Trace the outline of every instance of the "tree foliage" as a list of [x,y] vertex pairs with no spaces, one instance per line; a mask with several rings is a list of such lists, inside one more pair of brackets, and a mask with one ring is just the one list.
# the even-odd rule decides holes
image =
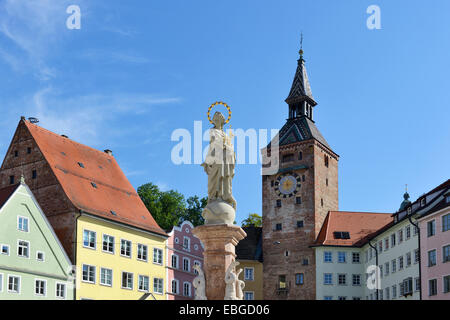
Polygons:
[[261,227],[262,225],[262,217],[259,215],[255,213],[251,213],[246,219],[242,221],[242,227],[248,227],[252,225],[256,227]]
[[174,190],[165,191],[161,191],[158,186],[152,183],[148,183],[141,186],[137,189],[137,193],[160,227],[165,230],[171,230],[173,226],[177,226],[184,221],[190,221],[195,226],[203,224],[203,218],[201,215],[203,209],[207,203],[207,198],[205,197],[200,199],[198,196],[191,196],[186,201],[184,195]]

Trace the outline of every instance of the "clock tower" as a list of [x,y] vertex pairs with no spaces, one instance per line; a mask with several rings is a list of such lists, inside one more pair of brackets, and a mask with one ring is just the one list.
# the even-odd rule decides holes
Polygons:
[[[328,211],[338,211],[338,156],[331,148],[318,129],[314,120],[314,110],[317,104],[312,95],[302,51],[300,49],[300,56],[292,85],[288,96],[285,101],[288,105],[288,118],[278,134],[279,148],[279,168],[270,175],[262,175],[263,206],[262,211],[263,219],[264,299],[316,299],[316,264],[314,250],[310,247],[317,237]],[[271,154],[271,143],[267,147],[267,152]]]

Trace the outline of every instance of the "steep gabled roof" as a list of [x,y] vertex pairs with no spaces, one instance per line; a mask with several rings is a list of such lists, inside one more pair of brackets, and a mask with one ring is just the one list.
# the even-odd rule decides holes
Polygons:
[[[313,246],[352,246],[359,247],[365,244],[367,240],[381,229],[382,229],[393,224],[393,219],[390,214],[380,213],[358,212],[330,211],[327,216],[324,222],[317,238]],[[335,236],[334,232],[348,232],[350,237],[347,239],[339,239]]]
[[301,101],[308,100],[314,105],[316,104],[312,95],[311,87],[309,81],[303,57],[301,56],[298,62],[297,68],[289,94],[285,101],[289,104],[296,103]]
[[306,117],[301,117],[299,118],[294,118],[288,119],[284,126],[281,129],[279,133],[279,145],[281,146],[292,143],[296,142],[309,140],[314,139],[318,141],[327,148],[331,150],[331,148],[316,126],[313,121]]
[[49,164],[65,193],[75,207],[85,212],[104,218],[167,236],[165,232],[159,227],[124,174],[113,156],[76,142],[22,119],[44,157]]

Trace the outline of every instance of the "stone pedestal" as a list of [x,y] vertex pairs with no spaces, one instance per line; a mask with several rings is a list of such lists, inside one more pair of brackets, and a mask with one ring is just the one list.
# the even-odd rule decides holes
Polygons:
[[223,224],[217,225],[205,225],[199,226],[193,229],[193,234],[201,240],[204,246],[204,259],[203,270],[205,275],[206,289],[206,296],[208,300],[223,300],[225,296],[225,276],[227,268],[236,257],[235,248],[239,241],[243,239],[247,236],[243,229],[235,225]]

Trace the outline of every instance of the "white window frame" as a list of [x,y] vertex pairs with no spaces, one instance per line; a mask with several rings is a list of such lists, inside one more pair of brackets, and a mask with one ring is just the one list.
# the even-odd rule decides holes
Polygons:
[[[244,291],[244,300],[250,301],[254,300],[254,291]],[[246,295],[248,294],[251,294],[252,295],[252,299],[246,299]]]
[[[136,247],[137,247],[137,260],[145,262],[148,262],[148,255],[149,251],[148,250],[148,246],[140,243],[138,243]],[[139,252],[140,245],[143,248],[145,248],[145,259],[140,258],[139,256],[140,250]]]
[[[92,265],[84,264],[82,264],[81,274],[81,278],[82,282],[91,284],[95,284],[96,282],[96,266]],[[87,275],[89,280],[89,273],[90,275],[89,269],[90,267],[94,268],[94,273],[93,271],[94,279],[93,281],[88,280],[84,280],[83,277],[83,269],[85,266],[88,267],[88,270]]]
[[[183,257],[183,266],[182,270],[186,272],[190,272],[191,270],[191,262],[189,258],[185,257]],[[187,267],[188,265],[187,271],[185,268],[185,262],[186,260],[188,262]]]
[[[323,284],[326,285],[333,285],[333,274],[331,273],[324,273],[323,276]],[[326,277],[327,279],[326,275],[330,275],[331,277],[331,282],[329,283],[326,282]]]
[[[34,292],[35,296],[46,297],[47,293],[47,280],[35,278],[34,285]],[[39,293],[36,293],[37,287],[37,283],[38,281],[43,283],[44,284],[43,289],[44,293],[43,294]]]
[[[193,266],[198,265],[201,269],[201,265],[202,265],[200,261],[196,260],[194,260],[193,265]],[[197,275],[198,275],[198,271],[194,268],[193,267],[193,272]]]
[[[0,251],[1,249],[0,254],[3,255],[10,256],[10,245],[5,244],[1,244],[0,247]],[[3,253],[3,248],[6,247],[7,249],[7,253]]]
[[[113,285],[113,269],[108,268],[100,267],[99,274],[99,284],[103,286],[112,287]],[[111,284],[106,283],[102,281],[102,271],[111,271]],[[107,277],[104,278],[107,279]]]
[[[187,297],[191,297],[191,283],[189,282],[185,282],[187,281],[183,282],[183,296]],[[185,290],[187,284],[188,290],[188,294],[185,294]]]
[[[96,250],[97,244],[97,233],[94,231],[86,229],[83,229],[82,239],[83,245],[83,247],[88,249],[95,250]],[[90,243],[90,236],[89,238],[89,242],[88,245],[85,245],[84,236],[85,236],[85,232],[94,233],[94,247],[92,247],[89,245]]]
[[[24,240],[18,239],[17,242],[17,255],[18,257],[30,259],[31,247],[30,242],[26,240]],[[19,243],[22,242],[26,242],[28,244],[27,249],[28,249],[27,254],[27,256],[19,255]]]
[[[190,251],[191,243],[190,238],[186,236],[184,236],[183,239],[183,249],[186,251],[190,252],[191,250]],[[187,245],[186,247],[185,242],[187,239]]]
[[[160,248],[154,247],[153,250],[153,264],[159,265],[163,265],[164,256],[163,254],[163,250]],[[158,259],[158,261],[155,261],[155,252],[161,253],[156,256]],[[159,263],[159,258],[161,258],[160,261]]]
[[[339,251],[337,255],[338,255],[338,257],[337,262],[340,263],[347,263],[347,253],[344,251]],[[340,261],[341,254],[343,254],[344,260],[345,261]]]
[[[7,282],[7,292],[9,293],[20,294],[21,292],[21,276],[13,275],[8,275]],[[9,288],[9,286],[10,278],[14,278],[18,279],[18,286],[17,284],[18,291],[11,291]]]
[[[114,255],[115,253],[115,237],[111,235],[107,234],[102,234],[102,252]],[[112,238],[112,251],[106,250],[104,248],[105,239],[104,238],[105,236],[108,237]],[[109,241],[108,240],[107,244],[111,243]],[[109,240],[109,238],[107,239]]]
[[[352,252],[352,263],[355,264],[360,264],[361,262],[361,254],[358,252]],[[355,260],[354,258],[356,254],[358,257],[358,262],[353,261]]]
[[[120,239],[120,256],[128,258],[130,258],[131,260],[132,256],[132,241],[125,239]],[[129,255],[123,254],[122,252],[122,248],[124,243],[130,244],[130,246]]]
[[[244,281],[254,281],[254,268],[252,267],[245,267],[244,270]],[[248,277],[247,275],[247,271],[251,271],[251,277]]]
[[[22,216],[18,215],[20,216],[17,216],[17,230],[22,232],[29,233],[30,231],[30,219],[28,217]],[[27,222],[27,230],[24,230],[20,228],[20,222],[19,224],[20,219],[25,219]]]
[[[150,277],[145,275],[140,275],[139,273],[138,278],[138,291],[143,292],[148,292],[146,293],[150,292]],[[147,278],[147,284],[148,286],[147,290],[143,289],[140,289],[141,279],[142,278]]]
[[[164,294],[164,280],[165,279],[161,278],[154,277],[153,280],[153,291],[155,294],[162,295]],[[155,281],[158,280],[158,283],[160,279],[161,281],[161,292],[160,292],[154,289],[156,288],[155,285]],[[159,289],[159,286],[158,287]]]
[[[134,273],[125,271],[122,271],[121,274],[121,288],[127,290],[133,290],[134,288]],[[131,275],[131,288],[129,287],[124,287],[123,284],[123,276],[124,274]],[[126,281],[127,285],[128,283],[128,281]],[[128,276],[127,279],[128,280]]]
[[[171,257],[171,267],[175,269],[179,269],[179,256],[176,254],[172,254]],[[174,256],[176,259],[176,266],[173,265],[173,260]]]
[[[65,300],[66,298],[67,291],[67,287],[65,283],[60,282],[56,282],[55,285],[55,297],[58,299]],[[58,285],[62,285],[63,287],[63,297],[59,296],[58,295]]]
[[[41,262],[45,262],[45,253],[42,251],[37,251],[36,254],[36,260]],[[42,259],[40,259],[38,258],[39,254],[42,254]]]
[[[324,260],[323,259],[324,263],[333,263],[333,252],[331,251],[324,251],[324,256],[323,254]],[[327,258],[327,254],[331,255],[330,256],[330,261],[327,261],[326,256]]]
[[[170,292],[173,294],[175,294],[179,295],[179,280],[175,279],[172,279],[171,284]],[[173,291],[174,286],[173,288],[174,281],[176,284],[176,292]]]
[[[361,274],[352,274],[352,286],[355,286],[360,287],[362,282],[362,278]],[[355,279],[359,279],[359,283],[355,284]]]

